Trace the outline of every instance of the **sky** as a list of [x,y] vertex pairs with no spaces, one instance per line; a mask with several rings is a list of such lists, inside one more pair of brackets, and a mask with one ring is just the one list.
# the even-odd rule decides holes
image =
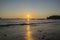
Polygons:
[[0,17],[5,18],[22,18],[26,17],[27,14],[31,16],[31,18],[45,18],[51,15],[60,15],[60,0],[0,0]]

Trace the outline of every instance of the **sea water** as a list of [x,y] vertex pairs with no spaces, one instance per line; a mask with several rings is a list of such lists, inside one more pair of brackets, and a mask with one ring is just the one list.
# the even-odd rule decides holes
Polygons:
[[[60,20],[31,20],[29,21],[30,25],[20,25],[20,24],[24,24],[28,22],[27,20],[21,20],[21,19],[0,19],[0,40],[60,40]],[[13,24],[18,24],[18,25],[13,25]],[[1,26],[1,25],[5,25],[5,26]],[[9,25],[9,24],[12,24],[12,25]],[[7,26],[8,24],[9,26]]]

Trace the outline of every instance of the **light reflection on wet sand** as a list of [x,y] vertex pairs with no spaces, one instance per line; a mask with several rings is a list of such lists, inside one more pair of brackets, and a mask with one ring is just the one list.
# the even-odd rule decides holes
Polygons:
[[31,30],[30,25],[27,25],[26,30],[26,40],[34,40],[32,36],[32,34]]

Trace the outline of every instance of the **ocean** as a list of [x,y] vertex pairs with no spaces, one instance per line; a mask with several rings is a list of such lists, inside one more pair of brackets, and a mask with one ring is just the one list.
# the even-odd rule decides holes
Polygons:
[[44,20],[31,20],[30,19],[29,24],[26,24],[29,22],[27,20],[15,19],[0,19],[0,40],[60,40],[60,20],[46,20],[48,19]]

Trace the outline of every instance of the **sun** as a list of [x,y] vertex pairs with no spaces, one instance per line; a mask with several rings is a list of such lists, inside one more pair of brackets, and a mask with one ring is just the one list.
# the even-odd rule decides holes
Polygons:
[[27,17],[27,21],[30,21],[31,16],[28,14],[25,16]]
[[27,15],[28,20],[30,17],[30,15]]

